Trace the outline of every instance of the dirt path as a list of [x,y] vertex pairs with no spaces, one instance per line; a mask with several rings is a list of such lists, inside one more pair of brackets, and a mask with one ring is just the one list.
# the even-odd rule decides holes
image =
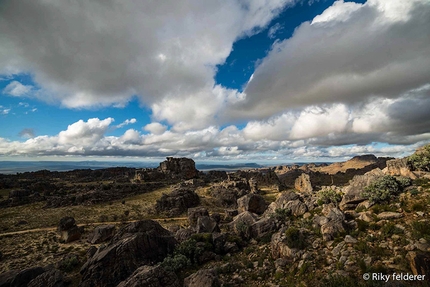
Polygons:
[[[18,231],[2,233],[0,233],[0,237],[14,235],[30,233],[46,231],[54,231],[58,228],[56,227],[49,227],[45,228],[40,228],[30,229]],[[127,223],[136,222],[140,220],[130,220],[132,221],[127,221],[107,222],[97,222],[82,224],[78,224],[78,226],[104,225],[109,224],[116,224]],[[159,221],[163,221],[167,220],[172,221],[181,220],[185,220],[188,218],[186,217],[175,217],[173,218],[154,218],[151,220]]]

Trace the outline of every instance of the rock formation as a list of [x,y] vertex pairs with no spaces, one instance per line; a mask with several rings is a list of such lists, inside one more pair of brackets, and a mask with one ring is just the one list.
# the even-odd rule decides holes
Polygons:
[[169,253],[173,252],[176,242],[172,233],[165,229],[157,222],[150,220],[145,220],[134,222],[127,225],[117,233],[108,245],[99,247],[95,254],[85,263],[80,271],[82,275],[81,287],[98,286],[115,286],[130,276],[139,266],[156,263],[164,259]]
[[198,175],[198,171],[195,167],[195,163],[192,159],[186,158],[179,158],[167,157],[167,160],[160,163],[159,169],[164,173],[167,174],[184,179],[190,179],[195,177]]

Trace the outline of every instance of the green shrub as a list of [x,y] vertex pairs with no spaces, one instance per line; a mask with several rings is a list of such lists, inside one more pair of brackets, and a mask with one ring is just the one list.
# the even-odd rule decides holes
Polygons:
[[410,178],[402,176],[398,176],[400,177],[396,177],[397,182],[399,183],[400,187],[402,190],[407,187],[411,185],[412,184],[412,180]]
[[415,153],[408,158],[408,163],[413,170],[426,171],[430,171],[430,145],[428,145],[424,147],[420,151]]
[[420,238],[424,238],[429,241],[430,239],[430,222],[426,221],[414,221],[416,222],[412,222],[411,227],[412,225],[413,230],[412,234],[414,238],[418,239]]
[[402,234],[404,233],[403,230],[395,226],[395,224],[391,222],[390,222],[386,224],[381,228],[382,235],[385,237],[389,237],[395,234]]
[[318,205],[333,203],[337,206],[338,202],[340,202],[342,198],[342,196],[335,191],[331,189],[326,189],[328,190],[323,190],[318,193],[318,199],[317,201]]
[[421,202],[416,202],[418,203],[414,203],[412,206],[412,210],[415,211],[426,211],[426,206],[425,204]]
[[292,214],[290,209],[286,208],[288,209],[277,208],[275,211],[275,213],[270,216],[272,217],[279,221],[283,222]]
[[176,255],[172,257],[170,256],[166,257],[161,264],[161,265],[165,270],[175,272],[186,268],[190,266],[191,266],[191,261],[184,255],[180,254],[176,254]]
[[386,201],[390,199],[394,196],[398,194],[403,190],[403,186],[394,176],[387,175],[377,180],[366,187],[364,193],[363,191],[362,196],[368,199],[374,203],[378,203]]
[[306,246],[305,236],[300,232],[300,230],[294,227],[290,227],[285,231],[286,239],[286,244],[291,248],[304,249]]

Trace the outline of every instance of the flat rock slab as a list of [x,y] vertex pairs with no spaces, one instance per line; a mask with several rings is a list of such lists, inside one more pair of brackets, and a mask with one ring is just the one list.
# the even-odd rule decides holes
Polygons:
[[404,217],[402,213],[392,212],[382,212],[377,215],[377,218],[381,220],[396,219]]

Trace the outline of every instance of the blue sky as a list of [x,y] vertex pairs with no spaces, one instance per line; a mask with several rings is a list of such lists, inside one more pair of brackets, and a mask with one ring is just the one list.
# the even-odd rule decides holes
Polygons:
[[173,156],[188,156],[200,161],[251,161],[280,163],[285,162],[343,160],[358,154],[373,153],[379,156],[405,156],[421,145],[430,141],[430,39],[429,24],[430,3],[425,0],[404,0],[334,1],[330,0],[206,1],[189,0],[152,3],[125,1],[121,3],[95,2],[79,5],[61,1],[52,2],[35,1],[21,6],[15,1],[6,1],[0,14],[0,160],[69,160],[73,159],[140,160]]

